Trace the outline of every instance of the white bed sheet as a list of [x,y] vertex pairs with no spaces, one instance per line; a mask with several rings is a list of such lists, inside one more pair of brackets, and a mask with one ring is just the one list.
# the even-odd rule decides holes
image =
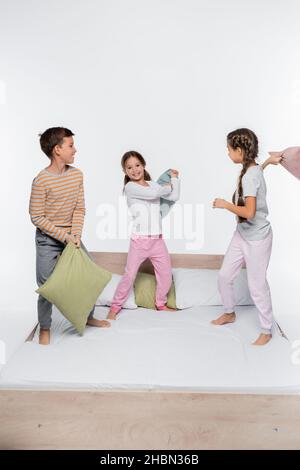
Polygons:
[[[45,389],[88,389],[167,390],[266,393],[300,393],[300,365],[293,364],[291,342],[281,337],[276,327],[272,341],[262,348],[250,345],[259,335],[259,322],[255,307],[237,307],[237,323],[224,326],[212,326],[209,321],[222,313],[222,307],[202,306],[175,312],[160,312],[139,308],[135,310],[123,310],[110,329],[87,327],[84,335],[80,337],[66,320],[54,309],[50,346],[39,346],[37,332],[33,341],[25,343],[14,354],[0,372],[0,388]],[[95,317],[104,319],[109,308],[97,307]]]

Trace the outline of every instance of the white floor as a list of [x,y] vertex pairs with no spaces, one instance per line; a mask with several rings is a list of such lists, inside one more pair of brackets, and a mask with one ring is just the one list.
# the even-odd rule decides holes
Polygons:
[[[235,324],[218,327],[211,325],[209,321],[222,312],[221,307],[195,307],[184,311],[172,312],[159,312],[140,308],[136,310],[123,310],[110,329],[87,327],[84,336],[80,337],[63,317],[54,309],[51,342],[50,346],[40,346],[37,341],[37,334],[32,342],[24,343],[13,355],[0,372],[0,388],[36,388],[56,389],[69,388],[92,389],[148,389],[230,391],[236,391],[258,393],[300,393],[300,364],[294,364],[292,360],[292,343],[281,337],[276,328],[272,341],[264,347],[255,347],[250,344],[258,336],[259,328],[257,313],[255,307],[238,307],[237,312],[238,316]],[[96,307],[96,318],[105,318],[108,308]]]

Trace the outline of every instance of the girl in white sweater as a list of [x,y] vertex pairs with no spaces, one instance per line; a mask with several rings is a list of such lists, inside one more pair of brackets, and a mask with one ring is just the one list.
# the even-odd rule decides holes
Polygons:
[[116,290],[107,319],[115,320],[117,314],[128,297],[133,286],[140,265],[149,257],[153,265],[157,282],[156,297],[155,303],[157,310],[174,310],[167,307],[167,295],[172,283],[172,275],[170,257],[165,243],[162,237],[162,229],[160,205],[160,198],[175,201],[179,199],[180,187],[177,170],[171,170],[171,184],[162,186],[152,180],[149,174],[145,169],[146,163],[142,155],[135,151],[129,151],[122,156],[121,164],[125,174],[124,183],[124,192],[127,198],[127,203],[133,218],[133,227],[125,272]]

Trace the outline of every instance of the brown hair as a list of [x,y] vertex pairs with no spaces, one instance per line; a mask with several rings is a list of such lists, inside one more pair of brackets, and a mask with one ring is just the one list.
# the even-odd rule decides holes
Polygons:
[[[244,206],[242,182],[242,179],[248,169],[255,161],[258,156],[258,141],[257,137],[255,133],[249,129],[245,128],[241,128],[231,132],[227,136],[227,143],[234,149],[240,148],[244,152],[243,157],[243,166],[241,172],[239,176],[238,185],[237,192],[238,190],[238,197],[237,206]],[[236,205],[236,190],[232,198],[232,202]],[[238,217],[239,222],[243,222],[248,219],[242,217]]]
[[56,145],[62,145],[64,137],[70,137],[74,135],[72,131],[66,128],[62,127],[54,127],[48,129],[41,134],[39,134],[40,140],[40,145],[43,152],[51,159],[53,150]]
[[[123,156],[121,160],[121,165],[124,172],[126,172],[126,168],[125,166],[126,162],[129,158],[133,157],[137,158],[144,168],[144,178],[146,181],[150,181],[151,177],[149,173],[145,170],[146,162],[142,155],[136,151],[127,151]],[[129,176],[125,173],[124,180],[124,187],[130,180]]]

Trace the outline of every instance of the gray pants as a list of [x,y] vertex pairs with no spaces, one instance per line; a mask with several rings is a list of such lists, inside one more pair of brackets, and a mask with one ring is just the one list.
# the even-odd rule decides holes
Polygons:
[[[37,283],[39,287],[44,284],[54,270],[58,257],[62,252],[66,245],[49,236],[38,229],[37,228],[35,241],[36,243],[36,273]],[[41,329],[50,329],[51,326],[52,304],[39,294],[38,301],[38,319]],[[95,306],[94,306],[88,317],[89,319],[93,317]],[[81,242],[81,247],[89,256],[89,254],[83,244]]]

